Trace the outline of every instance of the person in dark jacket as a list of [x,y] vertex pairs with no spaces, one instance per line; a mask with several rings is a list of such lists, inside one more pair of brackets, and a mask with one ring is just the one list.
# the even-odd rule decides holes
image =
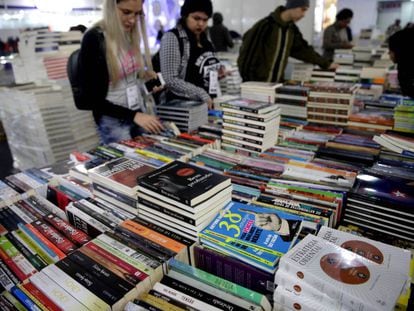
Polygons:
[[300,31],[295,23],[304,17],[309,7],[309,0],[287,0],[286,6],[280,6],[268,16],[258,22],[244,34],[239,56],[238,61],[238,65],[241,76],[244,81],[254,81],[277,82],[283,81],[285,70],[289,56],[309,63],[318,65],[324,69],[334,69],[338,67],[338,64],[333,64],[327,59],[318,54],[304,39]]
[[146,72],[139,47],[140,37],[136,23],[142,18],[142,0],[104,0],[103,19],[85,33],[81,45],[79,57],[80,67],[80,81],[82,88],[82,100],[91,103],[94,117],[102,143],[106,144],[137,136],[143,132],[158,133],[163,129],[162,125],[156,117],[145,113],[144,99],[142,89],[143,81],[157,76],[152,72]]
[[213,21],[213,26],[209,30],[210,37],[216,51],[219,52],[224,52],[228,51],[228,48],[232,48],[234,45],[233,40],[228,29],[223,24],[223,17],[221,13],[215,12],[212,17]]
[[336,20],[335,23],[326,28],[323,37],[323,41],[324,57],[332,61],[334,57],[334,53],[335,49],[350,49],[354,46],[351,42],[352,33],[349,25],[353,17],[353,11],[349,9],[345,8],[340,11],[336,16]]
[[408,28],[397,32],[389,38],[389,51],[390,57],[393,62],[397,64],[398,74],[398,78],[401,90],[403,95],[408,96],[414,99],[414,60],[413,62],[414,49],[411,44],[406,44],[414,39],[414,28]]

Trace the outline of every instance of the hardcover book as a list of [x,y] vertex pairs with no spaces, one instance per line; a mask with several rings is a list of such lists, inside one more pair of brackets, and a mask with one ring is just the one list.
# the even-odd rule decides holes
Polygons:
[[148,189],[154,196],[162,195],[190,206],[194,206],[206,200],[231,184],[230,179],[221,175],[209,171],[193,165],[183,163],[178,161],[175,161],[145,176],[139,180],[139,190],[146,193]]
[[335,300],[351,308],[367,311],[392,310],[399,296],[405,287],[407,279],[406,275],[399,274],[385,266],[381,266],[367,259],[327,241],[321,238],[309,234],[284,256],[280,259],[279,269],[283,270],[291,275],[325,294]]

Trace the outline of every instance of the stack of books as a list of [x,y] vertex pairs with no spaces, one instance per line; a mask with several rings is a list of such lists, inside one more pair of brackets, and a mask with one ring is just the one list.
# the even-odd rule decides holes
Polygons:
[[109,202],[120,206],[127,211],[131,213],[137,214],[137,195],[138,183],[137,179],[146,174],[154,171],[154,168],[136,160],[124,157],[121,157],[107,162],[88,171],[88,174],[92,181],[93,189],[93,193],[98,197]]
[[284,85],[276,89],[276,93],[275,102],[281,109],[281,115],[295,118],[306,119],[307,117],[307,104],[309,89],[305,87],[299,86]]
[[354,83],[359,82],[360,78],[361,70],[357,69],[340,67],[336,70],[335,75],[335,82],[343,82]]
[[[335,237],[333,233],[324,230],[321,237],[309,234],[283,257],[280,261],[279,267],[274,281],[278,285],[274,294],[275,310],[296,310],[303,309],[315,311],[324,310],[340,310],[344,309],[361,310],[393,310],[400,294],[405,291],[407,280],[407,274],[406,265],[407,253],[401,250],[394,253],[386,245],[357,238],[347,241],[343,239],[343,244],[335,245],[340,242],[341,237]],[[387,263],[380,265],[377,261],[382,259],[392,261],[391,266]],[[338,241],[334,243],[329,242],[332,235],[332,241]],[[406,266],[399,266],[403,261]]]
[[295,81],[306,82],[310,81],[311,79],[312,74],[314,66],[311,64],[295,62],[293,65],[293,67],[291,79]]
[[372,49],[371,47],[357,46],[353,48],[354,58],[354,67],[356,68],[360,68],[368,66],[368,67],[372,65]]
[[188,133],[198,129],[199,127],[208,123],[208,108],[206,103],[197,102],[193,101],[178,101],[171,103],[167,103],[163,105],[158,105],[156,108],[157,112],[157,116],[163,121],[167,121],[174,122],[179,129],[183,132]]
[[405,134],[400,132],[388,131],[386,133],[379,135],[374,136],[373,140],[385,149],[401,155],[410,157],[414,157],[414,139],[413,135]]
[[316,123],[329,124],[343,126],[348,124],[348,118],[352,108],[354,100],[354,95],[357,88],[354,84],[333,82],[321,82],[307,85],[310,89],[310,93],[308,101],[308,121]]
[[280,110],[279,106],[273,103],[269,103],[243,99],[230,100],[225,102],[221,102],[221,106],[223,110],[223,125],[222,148],[237,149],[248,152],[259,153],[273,146],[277,143],[280,118]]
[[342,66],[351,66],[352,68],[354,61],[354,55],[351,49],[336,49],[334,53],[334,58],[333,62],[338,64]]
[[271,311],[272,307],[267,297],[263,294],[242,286],[235,282],[230,281],[207,272],[182,263],[172,259],[169,263],[169,272],[158,282],[153,287],[148,293],[131,302],[126,306],[126,310],[201,310],[234,310]]
[[334,82],[335,78],[335,70],[325,70],[317,68],[314,68],[312,73],[310,81],[313,82]]
[[386,77],[386,72],[387,70],[383,68],[377,68],[369,66],[364,66],[362,69],[360,78],[362,83],[375,84],[384,85]]
[[395,123],[394,130],[409,133],[414,133],[414,100],[410,99],[403,99],[401,104],[395,107],[394,111],[394,115]]
[[372,109],[364,109],[357,112],[351,113],[349,117],[348,126],[353,129],[376,132],[384,132],[387,130],[392,130],[394,125],[394,112],[390,110],[386,111],[386,110],[381,111]]
[[154,222],[167,229],[193,240],[197,239],[199,233],[231,199],[231,180],[227,177],[193,165],[184,163],[175,161],[145,176],[139,180],[138,193],[138,213],[139,217],[148,221]]
[[349,195],[348,202],[343,221],[347,224],[351,224],[399,238],[414,242],[412,207],[414,203],[414,198],[411,184],[414,176],[413,170],[406,167],[380,166],[374,169],[367,169],[358,175],[355,185]]
[[274,103],[275,99],[276,89],[282,85],[277,83],[259,82],[250,81],[248,82],[243,82],[241,85],[241,98],[245,99],[264,102],[270,103]]
[[260,207],[256,205],[249,205],[231,201],[205,229],[200,232],[200,242],[207,247],[231,257],[236,258],[257,268],[272,274],[274,273],[281,257],[288,252],[290,248],[294,245],[297,238],[302,227],[302,218],[298,216],[269,208]]

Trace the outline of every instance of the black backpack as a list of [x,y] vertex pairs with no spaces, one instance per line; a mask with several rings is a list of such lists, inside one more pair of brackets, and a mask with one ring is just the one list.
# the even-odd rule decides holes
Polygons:
[[[82,74],[80,60],[80,49],[76,49],[78,50],[73,51],[69,57],[67,63],[66,69],[68,78],[71,86],[74,102],[77,109],[82,110],[92,110],[92,103],[89,101],[82,100],[82,89],[81,85],[80,76]],[[104,48],[104,42],[102,39],[100,42],[102,48]],[[99,28],[97,28],[100,34],[103,34],[102,30]]]
[[[157,53],[152,56],[151,60],[153,68],[154,71],[158,73],[159,72],[161,71],[160,64],[160,52],[158,51]],[[171,32],[177,37],[179,44],[180,53],[181,57],[183,56],[184,48],[184,44],[183,40],[179,35],[178,30],[175,28],[168,31]]]

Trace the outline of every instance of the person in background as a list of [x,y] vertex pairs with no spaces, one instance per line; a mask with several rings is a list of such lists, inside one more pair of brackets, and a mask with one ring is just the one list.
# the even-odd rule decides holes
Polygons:
[[211,40],[217,52],[224,52],[228,51],[228,48],[232,48],[234,46],[232,38],[228,29],[223,24],[223,17],[221,13],[215,12],[212,17],[213,21],[213,26],[209,28],[209,32]]
[[392,36],[395,33],[401,30],[402,29],[401,25],[401,21],[400,19],[396,19],[394,23],[388,27],[386,31],[386,37],[388,42],[388,38]]
[[324,57],[332,61],[334,57],[334,53],[335,49],[349,49],[353,48],[353,44],[351,43],[349,34],[350,30],[349,25],[353,17],[353,11],[349,9],[345,8],[340,11],[336,16],[336,20],[335,23],[326,28],[323,37],[323,41]]
[[402,94],[410,97],[414,99],[414,60],[413,62],[414,49],[412,45],[407,43],[412,41],[414,37],[414,28],[407,28],[397,32],[390,37],[388,41],[389,45],[389,54],[392,61],[397,64],[398,78]]
[[284,78],[284,73],[289,56],[309,63],[318,65],[324,69],[336,69],[338,65],[323,57],[316,52],[304,39],[300,31],[295,23],[302,19],[305,15],[309,8],[309,0],[286,0],[286,6],[280,6],[268,16],[259,21],[244,34],[239,56],[238,61],[238,65],[241,76],[244,81],[281,82]]
[[[129,139],[139,135],[143,132],[158,133],[164,128],[159,120],[154,116],[144,113],[145,109],[141,89],[143,79],[157,77],[154,72],[145,72],[140,48],[140,36],[136,22],[143,17],[142,0],[104,0],[103,19],[98,22],[84,34],[79,55],[79,66],[82,90],[82,100],[92,103],[94,117],[102,143],[106,144],[125,139]],[[138,74],[142,79],[137,79]]]
[[167,92],[167,102],[174,99],[185,100],[199,101],[207,103],[210,109],[213,107],[213,98],[217,96],[218,88],[218,79],[222,72],[222,67],[214,52],[214,48],[212,44],[208,39],[206,33],[208,20],[212,15],[212,5],[211,0],[185,0],[181,10],[181,17],[174,29],[165,33],[161,41],[160,54],[160,64],[161,72],[166,84]]

